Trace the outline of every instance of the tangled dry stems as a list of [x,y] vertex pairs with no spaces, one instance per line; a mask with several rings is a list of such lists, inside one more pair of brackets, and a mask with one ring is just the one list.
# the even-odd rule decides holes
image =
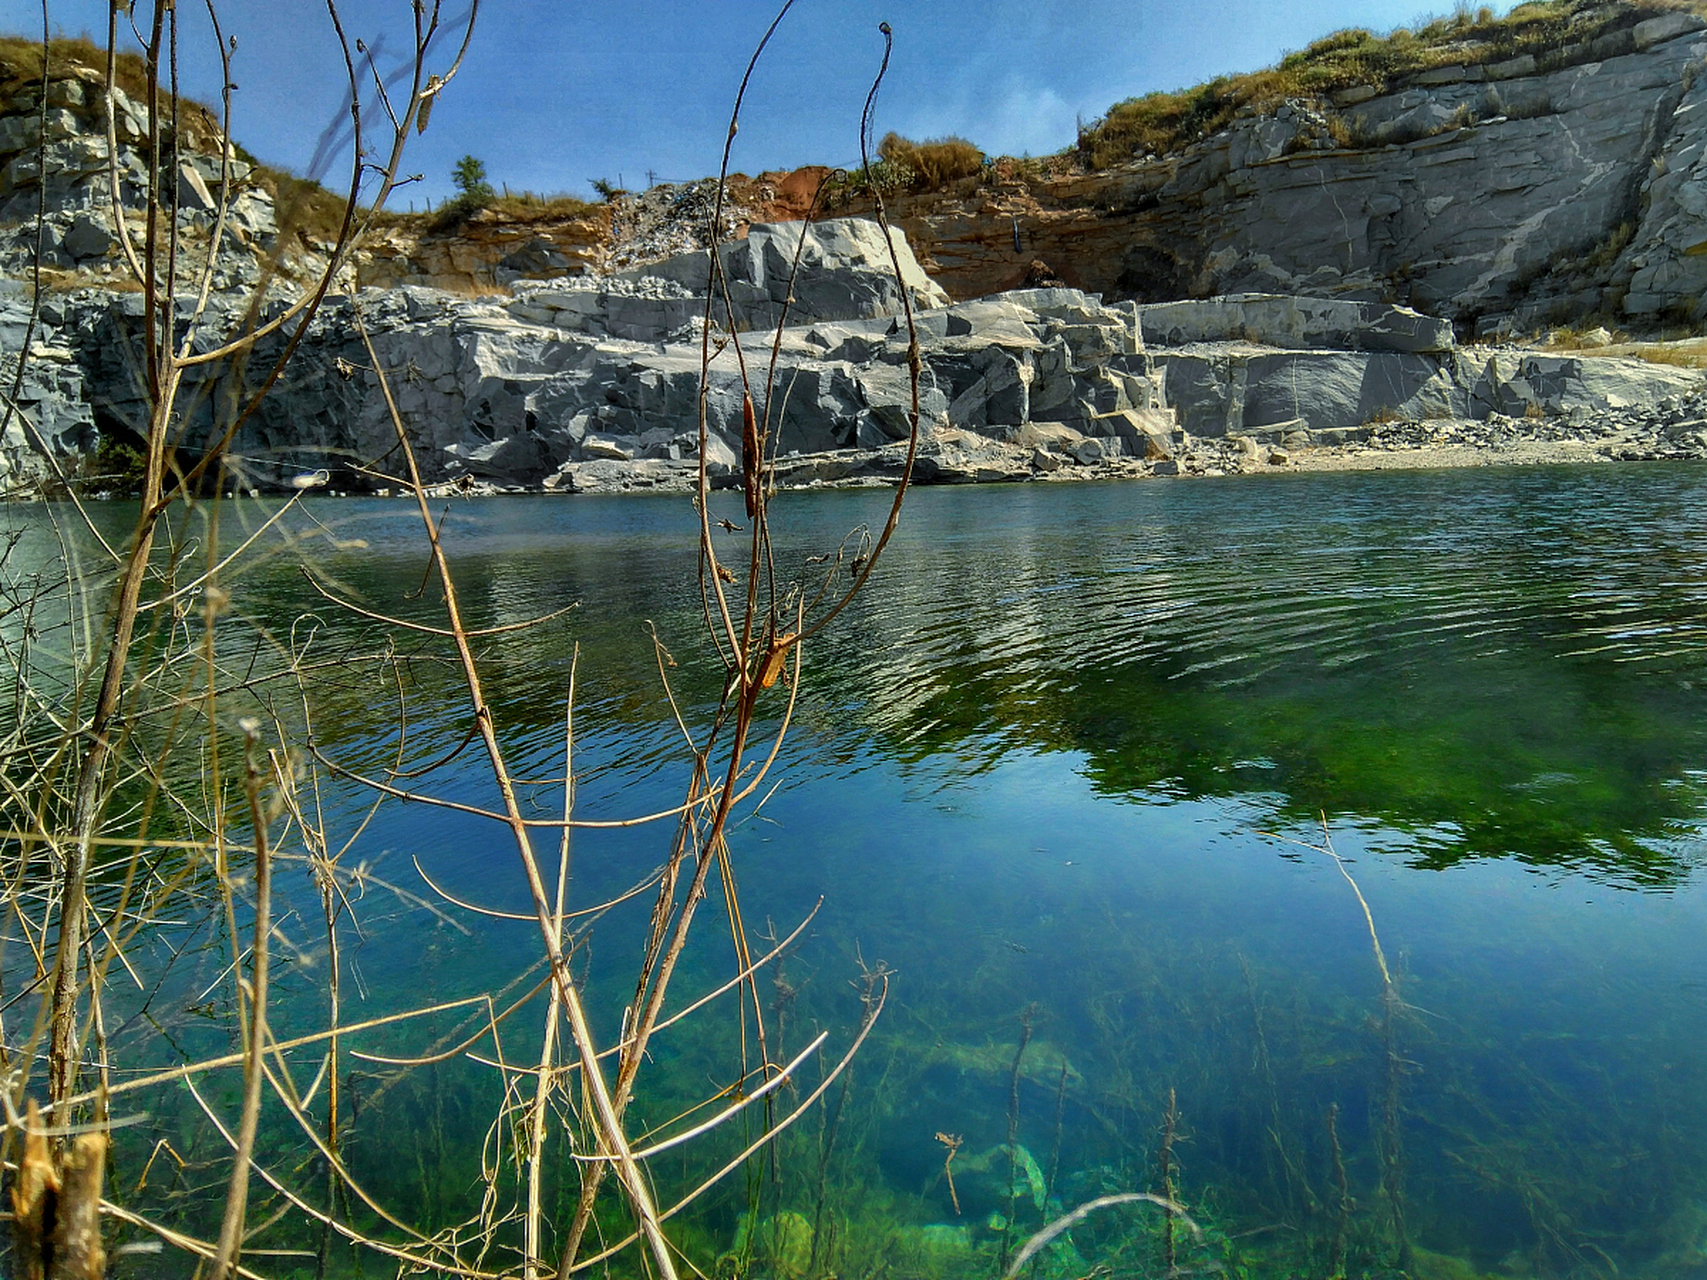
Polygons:
[[[867,971],[860,1027],[811,1092],[772,1107],[827,1040],[823,1034],[785,1063],[772,1057],[756,977],[801,931],[754,958],[748,946],[726,829],[776,764],[800,688],[805,647],[865,585],[897,524],[904,483],[880,532],[857,531],[812,583],[778,576],[767,527],[781,398],[774,346],[762,379],[748,370],[739,344],[711,345],[715,304],[734,318],[715,252],[702,382],[732,353],[750,404],[745,474],[751,534],[743,590],[727,590],[709,525],[710,475],[700,466],[700,582],[706,624],[727,676],[709,723],[694,729],[659,669],[691,754],[691,784],[680,806],[622,821],[676,823],[665,862],[623,895],[569,910],[569,831],[607,825],[575,817],[575,665],[566,691],[560,820],[524,818],[474,641],[502,630],[470,627],[386,369],[368,346],[370,365],[388,405],[404,475],[370,474],[414,493],[444,625],[390,617],[315,583],[331,605],[392,632],[379,646],[357,651],[335,645],[336,627],[307,615],[282,634],[249,622],[240,608],[245,570],[276,556],[313,563],[314,528],[298,494],[267,513],[223,500],[241,429],[273,385],[398,178],[402,148],[425,108],[453,78],[476,19],[474,7],[446,72],[429,75],[428,58],[443,30],[437,5],[418,7],[405,98],[346,35],[335,3],[328,9],[345,56],[354,124],[350,183],[335,217],[319,217],[335,236],[325,273],[264,324],[259,293],[243,329],[200,342],[225,210],[217,215],[203,264],[186,258],[173,187],[159,179],[162,138],[181,135],[177,8],[164,2],[126,18],[149,22],[141,68],[155,163],[139,238],[114,198],[113,220],[145,309],[133,359],[149,405],[139,515],[126,541],[108,539],[62,475],[71,511],[48,511],[49,551],[0,559],[0,656],[11,679],[11,715],[0,743],[9,1004],[27,1003],[1,1035],[9,1110],[0,1155],[13,1171],[87,1168],[29,1161],[84,1128],[103,1141],[181,1085],[215,1147],[181,1130],[158,1138],[132,1188],[83,1186],[57,1207],[63,1223],[107,1217],[199,1260],[210,1277],[263,1274],[269,1259],[313,1257],[322,1274],[337,1241],[419,1272],[473,1276],[578,1272],[641,1244],[659,1276],[677,1275],[677,1248],[662,1228],[813,1109],[867,1038],[885,1002],[887,972]],[[502,825],[515,849],[539,933],[540,961],[495,991],[345,1022],[341,947],[376,895],[450,920],[443,906],[374,875],[357,843],[384,807],[399,798],[437,803]],[[370,1108],[409,1074],[459,1059],[496,1071],[499,1104],[485,1131],[473,1201],[446,1227],[417,1226],[358,1178],[344,1152],[355,1105],[352,1060],[383,1070],[362,1101]],[[653,1037],[730,990],[738,993],[743,1103],[718,1107],[715,1094],[635,1142],[626,1123]],[[325,952],[324,1030],[278,1039],[269,1016],[275,880],[304,873],[320,905]],[[409,737],[411,670],[425,662],[455,674],[464,691],[466,738],[483,750],[498,806],[460,805],[424,789],[463,749],[417,764]],[[599,1046],[572,961],[593,920],[648,892],[655,896],[628,1021],[612,1045]],[[324,705],[376,676],[393,692],[395,747],[380,777],[347,767],[315,737]],[[735,979],[667,1018],[664,1002],[714,868],[740,965]],[[131,1024],[160,991],[194,991],[239,1047],[163,1065]],[[639,1162],[717,1133],[762,1101],[762,1132],[684,1193],[662,1204]],[[198,454],[182,451],[186,372],[210,364],[227,371],[214,442]],[[550,1260],[543,1187],[549,1152],[580,1179],[577,1206]],[[455,1015],[460,1020],[420,1053],[375,1054],[369,1035]],[[610,1170],[632,1227],[626,1237],[584,1248]],[[537,1051],[519,1060],[505,1034],[545,994]],[[15,1242],[24,1271],[43,1262],[47,1247],[21,1232]],[[386,164],[374,164],[363,115],[380,117]],[[105,54],[108,95],[136,66]],[[558,863],[550,879],[535,841],[556,832]],[[211,4],[208,13],[229,85],[231,56]],[[166,1199],[146,1197],[150,1176],[171,1168]],[[262,1248],[262,1232],[292,1243],[315,1247]],[[916,445],[918,348],[911,345]],[[231,520],[246,526],[233,546],[221,530]],[[710,438],[702,393],[700,458]],[[116,6],[107,50],[119,43]]]

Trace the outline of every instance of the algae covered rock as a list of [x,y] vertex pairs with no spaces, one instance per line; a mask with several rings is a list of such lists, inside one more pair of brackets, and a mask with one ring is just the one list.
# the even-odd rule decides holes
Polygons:
[[1006,1216],[1011,1202],[1016,1216],[1028,1216],[1028,1210],[1042,1215],[1047,1201],[1046,1179],[1037,1161],[1024,1145],[1016,1143],[1011,1150],[1004,1142],[973,1156],[955,1162],[955,1178],[962,1205],[968,1214],[987,1212]]
[[732,1251],[736,1256],[748,1255],[755,1264],[761,1264],[773,1276],[793,1278],[804,1275],[811,1265],[813,1230],[810,1222],[798,1212],[784,1210],[758,1220],[755,1230],[751,1214],[741,1214]]
[[1412,1246],[1412,1264],[1410,1273],[1414,1280],[1492,1280],[1494,1278],[1475,1267],[1469,1260],[1453,1255],[1434,1252],[1418,1246]]
[[970,1229],[964,1224],[934,1223],[921,1226],[902,1226],[896,1234],[894,1241],[894,1253],[906,1270],[923,1275],[942,1276],[966,1273],[979,1258]]
[[1698,1275],[1707,1269],[1707,1205],[1686,1203],[1673,1212],[1660,1229],[1661,1250],[1653,1265],[1653,1275],[1667,1278]]

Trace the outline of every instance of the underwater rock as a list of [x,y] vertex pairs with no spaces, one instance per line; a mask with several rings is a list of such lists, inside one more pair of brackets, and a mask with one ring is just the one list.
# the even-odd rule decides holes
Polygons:
[[[932,1059],[966,1073],[993,1076],[1006,1080],[1013,1070],[1014,1045],[990,1042],[975,1044],[945,1042],[932,1049]],[[1035,1038],[1030,1041],[1021,1065],[1022,1079],[1050,1089],[1058,1087],[1064,1066],[1069,1085],[1080,1083],[1083,1077],[1066,1057],[1062,1049],[1047,1039]]]
[[1698,1276],[1707,1270],[1707,1206],[1689,1202],[1672,1213],[1660,1229],[1661,1252],[1654,1262],[1651,1274],[1664,1277]]
[[[1003,1142],[972,1157],[956,1160],[955,1179],[962,1207],[970,1217],[985,1211],[1005,1215],[1011,1201],[1016,1208],[1028,1204],[1040,1214],[1044,1211],[1047,1198],[1046,1180],[1039,1164],[1023,1144],[1014,1144],[1010,1161],[1009,1146]],[[1012,1171],[1011,1187],[1009,1183],[1010,1164]]]
[[967,1226],[956,1224],[929,1224],[915,1229],[919,1243],[929,1252],[942,1254],[959,1255],[969,1254],[973,1246],[971,1231]]
[[934,1223],[921,1226],[908,1225],[900,1227],[894,1234],[891,1255],[895,1261],[897,1274],[932,1276],[965,1274],[976,1256],[971,1228],[963,1224]]
[[791,1279],[803,1275],[810,1268],[813,1232],[810,1222],[800,1213],[784,1210],[759,1220],[756,1232],[752,1228],[751,1214],[742,1213],[737,1228],[733,1251],[736,1256],[749,1253],[754,1260],[768,1263],[774,1275]]
[[1497,1280],[1478,1269],[1466,1259],[1453,1255],[1437,1253],[1413,1244],[1411,1251],[1412,1263],[1410,1274],[1413,1280]]

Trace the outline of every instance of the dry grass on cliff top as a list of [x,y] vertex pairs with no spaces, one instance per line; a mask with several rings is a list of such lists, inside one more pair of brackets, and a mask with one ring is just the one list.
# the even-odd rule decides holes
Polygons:
[[514,228],[553,226],[579,220],[601,220],[608,226],[608,207],[567,193],[542,194],[529,191],[505,192],[477,200],[450,199],[431,209],[419,212],[386,211],[378,220],[380,224],[416,237],[453,237],[468,234],[472,226]]
[[[10,98],[20,91],[39,85],[41,73],[41,41],[23,36],[0,35],[0,91]],[[104,78],[107,53],[88,36],[50,39],[48,46],[50,77],[58,79],[68,67],[78,67],[98,73]],[[116,83],[129,95],[141,102],[146,102],[146,75],[143,59],[135,53],[120,53],[115,72]]]
[[507,221],[522,223],[552,221],[588,216],[602,209],[602,205],[567,193],[543,194],[524,191],[497,195],[486,206],[491,212]]
[[916,142],[892,132],[882,139],[878,149],[881,160],[910,175],[908,183],[914,190],[940,190],[954,181],[981,173],[985,163],[983,152],[966,139],[955,136]]
[[1654,0],[1608,5],[1579,0],[1538,0],[1519,5],[1501,19],[1486,7],[1473,11],[1462,4],[1452,16],[1436,19],[1415,30],[1400,28],[1381,36],[1360,27],[1333,33],[1283,58],[1277,66],[1247,74],[1221,77],[1191,89],[1153,93],[1116,104],[1104,118],[1080,131],[1079,158],[1093,168],[1104,168],[1146,155],[1168,155],[1229,125],[1241,108],[1270,111],[1287,98],[1316,96],[1364,84],[1385,91],[1407,76],[1436,67],[1495,63],[1531,54],[1542,69],[1569,63],[1569,47],[1630,27],[1643,20],[1673,11],[1707,12],[1707,5],[1680,0]]
[[[345,198],[314,181],[261,162],[234,141],[237,155],[256,169],[251,181],[273,193],[281,228],[300,233],[306,240],[334,239],[344,218]],[[26,93],[34,100],[42,80],[41,40],[23,36],[0,35],[0,104],[14,103]],[[105,82],[107,55],[105,48],[88,35],[50,39],[48,46],[49,79],[55,81],[75,77],[97,85]],[[180,94],[179,113],[187,144],[216,153],[221,135],[218,109]],[[148,94],[146,62],[140,53],[121,51],[115,60],[114,77],[116,85],[139,106],[146,106]],[[171,95],[162,88],[157,103],[164,121],[170,112]],[[517,217],[531,196],[518,202]]]
[[[40,89],[42,41],[22,36],[0,35],[0,104],[14,101],[19,95]],[[86,34],[76,37],[61,37],[48,41],[49,76],[52,81],[67,78],[76,69],[97,78],[90,83],[101,84],[106,80],[107,50]],[[180,97],[180,119],[186,139],[193,145],[211,145],[219,135],[219,114],[210,106],[186,97]],[[140,53],[120,52],[115,60],[114,77],[116,85],[140,107],[145,108],[148,100],[146,63]],[[171,95],[162,88],[156,102],[164,120],[170,108]]]

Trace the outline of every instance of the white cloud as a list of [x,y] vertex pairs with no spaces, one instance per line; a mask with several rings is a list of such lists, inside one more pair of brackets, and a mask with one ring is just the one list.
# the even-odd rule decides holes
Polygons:
[[976,128],[974,135],[988,152],[1011,155],[1050,153],[1071,145],[1075,140],[1075,110],[1053,88],[1010,81],[990,107],[989,116]]
[[1009,77],[997,82],[961,83],[944,96],[947,100],[908,114],[903,132],[909,137],[920,138],[957,134],[967,138],[991,155],[1046,154],[1061,150],[1075,142],[1076,110],[1054,88]]

